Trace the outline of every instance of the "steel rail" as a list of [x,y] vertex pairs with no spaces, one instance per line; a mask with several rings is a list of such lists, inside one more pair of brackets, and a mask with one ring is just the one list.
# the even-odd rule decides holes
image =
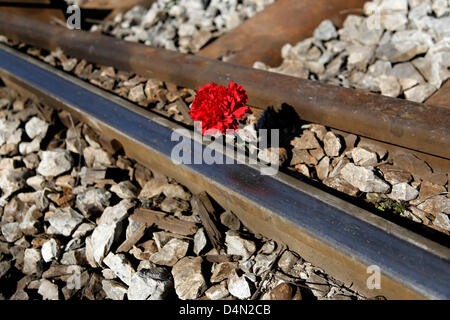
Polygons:
[[[95,130],[119,141],[123,146],[127,155],[146,166],[171,176],[195,192],[207,191],[222,207],[233,211],[250,230],[286,244],[289,248],[298,252],[307,260],[321,267],[328,273],[363,293],[373,296],[380,294],[388,298],[407,299],[425,298],[450,299],[450,249],[405,229],[311,186],[281,173],[274,176],[260,175],[259,167],[242,164],[226,165],[213,164],[209,165],[194,164],[176,165],[171,160],[171,152],[180,140],[172,141],[172,132],[180,127],[176,124],[67,74],[3,45],[0,48],[0,75],[3,80],[18,87],[51,106],[71,112],[75,118],[86,122]],[[379,266],[381,273],[381,289],[368,290],[366,283],[368,277],[367,268],[373,265]],[[205,145],[193,138],[191,142],[193,153],[203,153]],[[185,137],[192,137],[192,132]]]
[[81,31],[72,31],[65,28],[10,14],[0,13],[0,34],[25,43],[50,50],[61,48],[65,53],[74,57],[87,59],[91,62],[115,67],[122,70],[135,72],[146,77],[169,81],[188,88],[197,88],[212,81],[226,86],[231,79],[245,87],[249,95],[249,105],[264,109],[268,106],[278,106],[285,103],[293,107],[303,120],[319,123],[333,128],[429,154],[446,159],[450,159],[450,109],[441,107],[416,103],[410,101],[386,97],[360,90],[348,89],[255,69],[243,66],[176,52],[153,48],[140,44],[127,42],[99,34]]

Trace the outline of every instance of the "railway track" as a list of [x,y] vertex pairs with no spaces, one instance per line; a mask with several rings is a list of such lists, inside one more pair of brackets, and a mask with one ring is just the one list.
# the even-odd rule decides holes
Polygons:
[[[354,283],[356,289],[371,296],[378,294],[391,298],[450,298],[450,277],[448,272],[450,253],[449,247],[408,230],[314,187],[281,173],[272,177],[259,175],[259,167],[241,164],[223,166],[219,165],[176,165],[171,162],[170,153],[176,143],[170,140],[171,133],[180,126],[95,87],[2,45],[0,53],[0,73],[5,82],[25,90],[49,105],[67,110],[104,134],[120,142],[129,156],[178,180],[197,193],[205,190],[225,208],[233,211],[254,231],[282,242],[345,283]],[[101,35],[74,31],[0,13],[0,34],[49,50],[60,48],[67,54],[93,62],[135,72],[144,76],[173,82],[184,87],[196,88],[207,82],[226,84],[232,79],[245,87],[249,94],[251,106],[262,109],[286,103],[293,107],[304,120],[321,123],[337,130],[354,133],[388,146],[391,152],[407,150],[421,157],[431,164],[436,171],[449,172],[450,129],[450,111],[445,107],[420,104],[385,97],[360,91],[333,87],[205,58],[160,50],[112,39]],[[367,268],[373,264],[381,268],[382,288],[374,291],[367,288]],[[201,153],[205,147],[191,132],[188,137]]]

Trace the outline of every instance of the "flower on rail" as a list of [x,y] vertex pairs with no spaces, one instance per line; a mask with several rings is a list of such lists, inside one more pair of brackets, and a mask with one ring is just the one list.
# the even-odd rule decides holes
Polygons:
[[238,119],[242,119],[246,113],[251,113],[250,108],[246,104],[248,100],[248,96],[244,88],[231,80],[227,88],[214,84],[216,83],[207,84],[199,89],[191,107],[189,114],[193,120],[201,122],[202,134],[214,134],[218,131],[224,134],[235,132],[238,128]]

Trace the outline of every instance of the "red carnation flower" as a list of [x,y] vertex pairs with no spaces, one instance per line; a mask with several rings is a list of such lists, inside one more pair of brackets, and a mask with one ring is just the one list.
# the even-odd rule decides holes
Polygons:
[[224,134],[236,131],[238,128],[238,119],[242,119],[246,113],[251,113],[250,108],[246,105],[248,98],[246,91],[242,86],[230,81],[228,88],[214,84],[216,83],[207,84],[199,89],[191,107],[189,114],[193,120],[201,122],[202,134],[215,134],[218,130]]

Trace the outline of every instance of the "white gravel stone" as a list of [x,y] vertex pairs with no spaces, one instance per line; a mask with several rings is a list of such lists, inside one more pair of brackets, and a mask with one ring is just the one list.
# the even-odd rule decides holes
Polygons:
[[177,295],[179,299],[186,300],[192,300],[197,298],[205,291],[206,287],[206,283],[204,277],[202,273],[202,257],[184,257],[175,264],[172,269],[172,273],[174,280],[175,290]]
[[102,280],[102,287],[105,292],[107,298],[113,300],[124,300],[125,296],[126,295],[128,290],[126,286],[117,281],[113,280]]
[[410,201],[415,199],[419,195],[419,191],[415,188],[411,186],[407,183],[401,183],[393,186],[392,189],[391,194],[388,196],[392,198],[392,199],[404,201]]
[[59,300],[59,290],[57,285],[53,283],[46,279],[42,279],[40,282],[40,287],[39,285],[38,293],[42,296],[43,300]]
[[135,186],[129,181],[123,181],[118,184],[114,185],[109,189],[116,194],[119,198],[124,199],[133,199],[137,197],[138,190],[136,186]]
[[26,155],[37,152],[40,150],[41,137],[40,139],[39,137],[34,139],[30,142],[23,142],[19,144],[19,151],[22,155]]
[[351,163],[349,163],[341,170],[341,174],[344,179],[353,186],[359,189],[360,191],[365,192],[387,193],[390,189],[389,185],[379,178],[375,176],[372,168],[369,168],[357,166]]
[[72,158],[69,151],[61,149],[56,149],[49,151],[42,151],[42,159],[38,167],[37,172],[41,175],[46,177],[51,176],[57,176],[71,169],[72,167]]
[[32,177],[31,177],[26,180],[26,184],[31,187],[35,190],[37,191],[43,189],[43,188],[45,185],[46,181],[44,177],[39,175],[37,175]]
[[66,236],[70,236],[75,229],[77,227],[81,224],[83,220],[83,216],[76,211],[69,207],[64,208],[57,208],[54,214],[51,215],[48,220],[56,234],[60,234]]
[[2,235],[4,236],[7,242],[14,242],[22,237],[22,231],[20,230],[20,226],[18,222],[13,222],[11,223],[7,223],[2,225],[1,228]]
[[36,235],[39,231],[38,225],[39,223],[39,219],[42,217],[43,213],[38,209],[36,205],[32,205],[27,211],[21,223],[20,224],[20,228],[23,233],[27,235]]
[[195,254],[198,255],[201,253],[201,252],[205,247],[207,243],[207,239],[203,228],[199,228],[197,232],[194,237],[194,247],[193,249]]
[[57,260],[61,252],[61,250],[60,245],[58,241],[52,238],[43,244],[41,250],[41,254],[44,261],[48,263],[52,261],[53,260]]
[[135,273],[135,271],[129,262],[123,254],[117,254],[109,253],[103,260],[104,264],[110,268],[116,275],[119,279],[123,281],[126,285],[130,286],[132,278]]
[[231,295],[232,295],[237,298],[242,300],[250,298],[252,294],[251,291],[249,284],[245,276],[240,277],[236,275],[233,275],[228,281],[228,289]]
[[49,126],[47,122],[37,117],[32,117],[25,125],[25,131],[30,139],[33,139],[38,138],[41,140],[44,138],[47,132]]
[[154,263],[159,265],[172,266],[178,262],[181,258],[185,256],[189,247],[189,242],[175,238],[165,244],[159,252],[155,253],[150,256],[150,261]]
[[13,137],[17,130],[20,125],[20,121],[18,120],[12,120],[0,119],[0,146],[1,146],[6,143],[10,143],[10,138]]
[[170,292],[173,287],[173,282],[167,278],[168,272],[161,272],[165,269],[159,268],[152,269],[143,269],[137,272],[132,276],[131,283],[128,289],[128,300],[162,300],[168,296]]
[[205,293],[205,295],[208,299],[213,300],[219,300],[223,299],[229,295],[229,294],[226,283],[224,282],[217,285],[210,287]]
[[23,273],[28,275],[41,273],[43,270],[43,262],[40,250],[32,248],[27,248],[29,249],[25,249],[24,256],[24,263],[22,271]]
[[93,188],[86,191],[76,196],[76,206],[81,212],[84,216],[88,217],[92,214],[97,214],[102,213],[109,204],[109,201],[111,197],[111,193],[102,189],[97,188]]
[[72,236],[75,239],[77,239],[85,237],[90,231],[94,230],[96,226],[92,223],[83,223],[79,226],[78,226]]
[[335,157],[339,156],[340,150],[342,147],[340,140],[336,136],[333,132],[329,132],[325,135],[324,140],[324,149],[326,154],[330,157]]
[[425,84],[418,85],[406,91],[405,92],[405,97],[409,100],[420,103],[422,103],[426,100],[436,91],[436,87],[433,86],[427,83],[423,83]]
[[91,168],[95,168],[102,169],[107,168],[113,165],[113,161],[112,156],[102,149],[90,146],[90,147],[85,148],[83,151],[83,155],[87,166]]
[[325,20],[315,29],[314,33],[314,37],[319,40],[328,41],[337,37],[339,35],[338,34],[334,25],[331,21],[332,20]]
[[441,212],[438,212],[435,219],[433,222],[434,225],[439,227],[445,230],[450,231],[450,220],[449,215]]
[[253,241],[248,240],[241,238],[237,232],[233,231],[226,232],[225,244],[227,248],[227,253],[233,255],[237,255],[242,256],[243,260],[248,260],[255,251],[256,247]]
[[357,147],[352,149],[351,154],[352,154],[352,158],[355,164],[361,166],[373,166],[377,164],[378,162],[377,158],[377,154],[375,153],[360,147]]
[[11,168],[0,170],[0,188],[3,192],[2,197],[5,198],[17,191],[23,188],[26,184],[26,178],[29,173],[28,169],[24,168],[19,168],[15,169]]

